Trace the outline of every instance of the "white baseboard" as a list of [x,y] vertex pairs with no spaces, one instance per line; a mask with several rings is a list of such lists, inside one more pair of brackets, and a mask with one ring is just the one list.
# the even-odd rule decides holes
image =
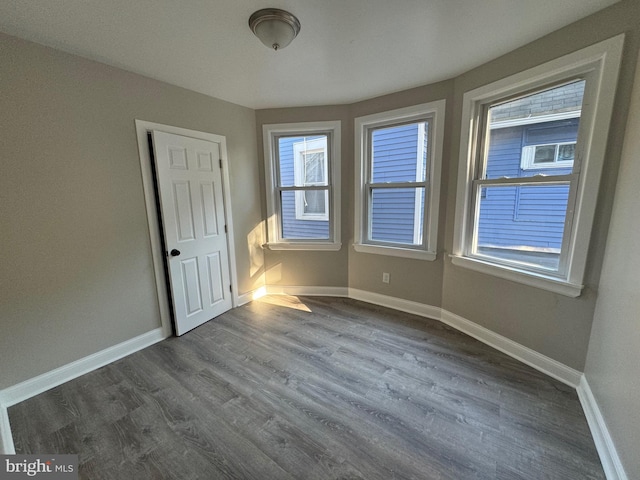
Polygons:
[[12,436],[11,429],[8,416],[7,408],[0,404],[0,454],[4,454],[9,455],[15,454],[15,449]]
[[441,308],[432,306],[425,304],[380,294],[352,288],[349,288],[349,298],[362,301],[389,308],[437,320],[441,320]]
[[11,406],[101,367],[156,343],[166,338],[162,328],[158,328],[78,360],[0,391],[0,454],[14,454],[15,450],[7,410]]
[[534,368],[539,371],[576,389],[582,376],[582,373],[566,365],[490,330],[460,316],[443,309],[440,320],[444,323],[462,332],[467,334],[492,347]]
[[160,341],[166,338],[161,327],[153,330],[63,366],[0,391],[0,405],[6,408],[32,397],[103,366]]
[[264,286],[237,296],[237,307],[244,305],[252,301],[262,297],[267,294],[267,288]]
[[307,296],[323,296],[344,297],[348,297],[349,293],[349,289],[346,287],[335,287],[313,286],[291,286],[269,285],[266,288],[267,294],[276,295]]
[[599,407],[585,376],[583,375],[577,389],[578,395],[603,467],[607,480],[629,480],[627,476],[616,449]]

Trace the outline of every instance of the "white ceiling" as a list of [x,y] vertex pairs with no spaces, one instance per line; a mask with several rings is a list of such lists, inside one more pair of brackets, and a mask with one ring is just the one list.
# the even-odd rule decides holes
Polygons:
[[[348,103],[450,78],[614,3],[619,0],[212,0],[2,0],[0,4],[0,27],[1,31],[251,108],[281,107]],[[275,52],[264,47],[248,28],[248,17],[256,10],[268,7],[282,8],[296,15],[302,24],[300,35],[285,49]]]

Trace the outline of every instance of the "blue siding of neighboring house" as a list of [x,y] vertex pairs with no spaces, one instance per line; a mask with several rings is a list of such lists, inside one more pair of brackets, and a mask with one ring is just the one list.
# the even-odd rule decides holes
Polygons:
[[[495,187],[488,189],[482,199],[480,213],[479,246],[505,247],[526,246],[533,248],[557,250],[561,247],[568,193],[568,186],[549,186],[527,187]],[[579,119],[574,119],[497,129],[491,131],[487,170],[487,178],[529,176],[538,174],[553,175],[570,173],[571,168],[521,170],[522,147],[530,145],[570,142],[576,141]]]
[[[373,183],[415,181],[418,150],[418,124],[409,124],[377,131],[373,138],[372,146],[374,159]],[[407,244],[412,244],[414,239],[414,231],[415,189],[380,189],[374,191],[374,196],[372,208],[371,237],[374,240]]]
[[[329,222],[316,220],[302,220],[296,219],[295,200],[295,192],[284,192],[281,200],[282,204],[282,232],[283,238],[290,239],[329,238]],[[294,161],[294,155],[293,144],[304,141],[304,137],[285,137],[280,139],[279,144],[280,179],[282,186],[293,186],[295,182]],[[309,140],[319,137],[306,137]]]

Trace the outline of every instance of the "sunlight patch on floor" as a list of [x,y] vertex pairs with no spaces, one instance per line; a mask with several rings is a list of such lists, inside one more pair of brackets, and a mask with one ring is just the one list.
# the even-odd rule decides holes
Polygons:
[[287,308],[290,308],[302,311],[308,312],[312,312],[312,310],[296,296],[284,295],[270,295],[266,296],[262,296],[256,299],[257,301]]

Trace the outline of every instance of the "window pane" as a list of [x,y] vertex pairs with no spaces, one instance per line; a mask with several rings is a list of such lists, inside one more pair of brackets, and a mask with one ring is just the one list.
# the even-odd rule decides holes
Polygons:
[[521,264],[558,271],[569,192],[569,184],[555,185],[497,186],[481,187],[480,196],[479,223],[477,227],[477,248],[474,253]]
[[546,163],[550,163],[554,162],[556,154],[557,145],[547,145],[543,146],[536,146],[535,151],[533,163],[536,164]]
[[324,156],[324,152],[315,152],[311,153],[303,153],[303,186],[318,185],[326,185],[326,174]]
[[372,188],[370,239],[375,241],[399,243],[410,245],[422,245],[422,219],[424,215],[424,188]]
[[585,81],[581,80],[572,83],[548,89],[508,102],[489,107],[489,134],[485,178],[491,179],[503,177],[516,178],[542,174],[551,175],[558,175],[571,173],[584,91]]
[[286,239],[329,239],[328,204],[328,194],[327,190],[314,190],[312,191],[287,191],[281,192],[281,200],[282,210],[281,223],[282,233],[281,238]]
[[325,215],[327,212],[326,191],[318,190],[309,190],[298,192],[301,198],[303,213],[307,215]]
[[371,177],[373,183],[419,181],[424,181],[427,165],[428,134],[429,122],[424,121],[420,122],[374,129],[371,130],[371,142],[372,172]]
[[280,178],[280,186],[294,186],[327,185],[328,180],[327,135],[317,135],[308,137],[300,136],[278,138],[278,156],[279,164],[278,171]]
[[565,144],[559,145],[558,152],[557,161],[561,162],[564,161],[569,161],[573,162],[575,155],[575,143],[570,144]]

